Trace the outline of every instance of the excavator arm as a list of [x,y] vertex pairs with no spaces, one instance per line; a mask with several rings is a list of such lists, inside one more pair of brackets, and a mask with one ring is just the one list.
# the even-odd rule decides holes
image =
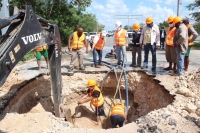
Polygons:
[[9,18],[5,19],[0,18],[0,29],[1,29],[9,25],[7,32],[0,38],[0,88],[4,84],[11,71],[16,65],[29,51],[33,50],[38,47],[44,45],[48,45],[49,64],[50,68],[51,81],[51,85],[53,96],[54,108],[55,112],[55,116],[62,117],[61,102],[62,87],[61,70],[61,42],[59,30],[57,25],[49,23],[48,21],[41,17],[35,14],[32,8],[32,6],[28,5],[25,10],[21,11],[17,14]]

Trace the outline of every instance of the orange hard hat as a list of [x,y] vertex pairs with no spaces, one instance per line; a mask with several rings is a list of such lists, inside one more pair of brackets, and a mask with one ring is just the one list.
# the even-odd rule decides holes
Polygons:
[[174,18],[173,23],[175,24],[182,21],[182,18],[178,16]]
[[88,87],[91,86],[95,86],[96,85],[96,81],[92,79],[90,79],[87,84],[86,86]]
[[175,17],[174,16],[170,16],[167,21],[169,23],[173,22],[173,21]]
[[153,18],[151,17],[147,17],[146,20],[146,24],[149,24],[153,22]]
[[132,28],[133,30],[137,30],[140,29],[140,24],[136,23],[137,24],[134,24]]

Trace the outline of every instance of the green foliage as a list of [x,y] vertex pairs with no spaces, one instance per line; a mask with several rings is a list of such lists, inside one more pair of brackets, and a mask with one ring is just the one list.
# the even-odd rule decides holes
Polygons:
[[191,48],[195,49],[200,50],[200,42],[195,42],[193,47]]
[[191,14],[193,18],[197,21],[199,21],[200,19],[200,12],[198,11],[200,6],[200,0],[195,0],[194,3],[192,3],[187,6],[186,6],[189,10],[193,11],[197,11],[190,14],[190,16]]
[[[91,2],[91,0],[59,0],[59,3],[55,3],[56,0],[12,0],[13,6],[22,7],[25,5],[32,5],[33,8],[35,13],[48,20],[52,23],[57,24],[59,27],[63,46],[67,45],[68,39],[71,33],[75,31],[78,27],[82,27],[86,32],[90,32],[95,30],[97,26],[96,16],[92,14],[86,13],[84,13],[86,7],[90,6]],[[102,29],[100,25],[99,30]]]
[[161,22],[163,23],[159,23],[159,25],[158,25],[161,30],[161,26],[162,28],[163,26],[166,31],[169,26],[169,24],[165,21]]
[[125,25],[124,28],[126,30],[132,30],[132,26]]
[[197,22],[193,24],[194,29],[200,34],[200,22]]
[[22,61],[26,61],[34,58],[35,57],[33,53],[33,51],[32,51],[28,53],[20,60]]

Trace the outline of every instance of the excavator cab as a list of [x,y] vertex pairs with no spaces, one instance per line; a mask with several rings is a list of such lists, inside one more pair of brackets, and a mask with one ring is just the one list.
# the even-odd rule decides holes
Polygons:
[[62,108],[62,90],[61,67],[61,42],[59,30],[58,26],[56,24],[52,24],[47,20],[41,17],[34,13],[31,5],[27,5],[25,9],[21,10],[16,14],[6,19],[0,18],[0,29],[5,28],[3,27],[9,26],[7,31],[0,39],[0,88],[4,84],[11,71],[17,64],[29,51],[33,50],[39,46],[48,45],[49,64],[50,70],[51,81],[51,85],[53,96],[54,108],[55,112],[55,116],[59,117],[63,117],[64,111]]

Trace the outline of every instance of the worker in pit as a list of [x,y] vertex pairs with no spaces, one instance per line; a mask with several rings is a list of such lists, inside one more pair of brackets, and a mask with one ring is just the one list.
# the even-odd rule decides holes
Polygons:
[[[99,66],[103,66],[102,61],[102,53],[103,53],[102,51],[104,46],[106,42],[106,31],[104,30],[99,34],[98,34],[94,37],[93,44],[91,51],[93,52],[93,55],[94,67],[99,68],[101,67]],[[97,62],[97,56],[98,54],[98,58],[99,58]]]
[[124,122],[126,119],[126,111],[125,106],[121,103],[117,103],[116,105],[112,107],[111,115],[110,118],[112,126],[112,128],[116,128],[118,124],[119,127],[122,127],[124,123]]
[[104,110],[103,106],[104,102],[104,97],[102,95],[101,91],[96,85],[96,81],[92,79],[90,80],[89,80],[86,86],[87,86],[88,90],[88,92],[87,90],[88,94],[84,96],[79,100],[78,99],[78,104],[81,104],[91,101],[92,104],[95,108],[95,112],[97,119],[97,126],[101,120],[100,117],[101,116],[106,116]]
[[33,51],[34,53],[35,58],[36,56],[38,66],[38,70],[41,71],[41,66],[40,61],[42,56],[44,56],[46,62],[47,68],[49,68],[48,61],[48,52],[46,44],[45,46],[41,46],[37,48]]

